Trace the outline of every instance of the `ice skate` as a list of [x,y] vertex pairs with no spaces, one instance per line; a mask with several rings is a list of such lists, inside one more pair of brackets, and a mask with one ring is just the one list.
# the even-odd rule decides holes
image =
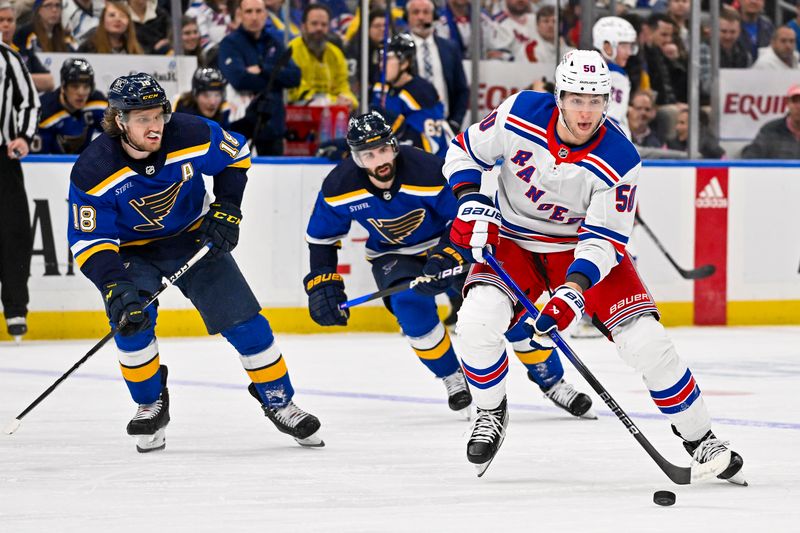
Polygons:
[[467,445],[467,460],[475,465],[478,477],[482,477],[492,462],[504,439],[508,421],[507,401],[505,396],[497,408],[487,410],[478,408],[475,421],[472,430],[472,434]]
[[165,449],[165,429],[170,420],[169,411],[169,393],[166,385],[168,370],[165,365],[160,365],[161,374],[162,390],[157,400],[150,404],[140,404],[136,413],[127,426],[127,434],[137,437],[137,452],[144,453]]
[[324,447],[324,442],[317,434],[321,425],[318,418],[302,410],[291,399],[284,407],[272,408],[262,403],[255,385],[251,383],[248,388],[249,393],[260,402],[265,416],[271,420],[280,432],[290,435],[302,446],[309,447]]
[[[592,399],[587,395],[576,390],[572,385],[562,379],[547,390],[542,389],[546,398],[550,399],[555,405],[565,410],[575,417],[596,420],[597,416],[592,409]],[[533,381],[532,377],[528,374],[529,379]]]
[[22,316],[10,317],[6,319],[7,329],[8,334],[14,339],[15,343],[20,344],[24,335],[26,334],[28,329],[27,326],[26,317]]
[[458,367],[458,370],[449,376],[442,378],[447,391],[449,408],[453,411],[458,412],[464,416],[469,420],[471,412],[470,407],[472,401],[472,397],[465,378],[462,369]]
[[[692,457],[694,462],[702,464],[718,463],[714,470],[720,472],[716,477],[738,485],[748,486],[742,472],[743,460],[739,454],[729,448],[729,442],[720,440],[709,430],[701,439],[694,441],[683,440],[683,446]],[[676,428],[672,426],[674,434],[680,436]]]

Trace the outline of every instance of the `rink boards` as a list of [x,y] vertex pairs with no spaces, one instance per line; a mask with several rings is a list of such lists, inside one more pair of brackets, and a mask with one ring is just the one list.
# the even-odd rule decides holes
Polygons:
[[[657,162],[644,165],[637,194],[641,215],[682,269],[713,263],[717,273],[696,283],[682,278],[641,228],[635,230],[631,241],[639,269],[660,308],[666,325],[717,324],[800,324],[800,221],[796,206],[800,193],[800,162]],[[288,332],[342,331],[342,327],[321,329],[309,319],[301,280],[308,270],[308,253],[304,238],[305,226],[323,178],[333,166],[316,159],[261,158],[254,160],[244,201],[241,240],[234,254],[276,330]],[[35,238],[30,284],[30,338],[79,338],[103,335],[105,326],[99,294],[72,263],[66,240],[68,179],[74,158],[37,156],[27,158],[23,164]],[[355,225],[338,256],[350,298],[376,290],[363,250],[366,232]],[[179,291],[172,289],[161,298],[159,325],[160,335],[200,335],[205,332],[201,320]],[[397,325],[379,302],[354,309],[348,331],[394,331]],[[492,192],[492,178],[485,182],[486,192]]]

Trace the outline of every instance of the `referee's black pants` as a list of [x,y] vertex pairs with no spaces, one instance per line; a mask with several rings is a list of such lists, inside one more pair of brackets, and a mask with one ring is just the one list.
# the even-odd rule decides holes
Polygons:
[[0,299],[6,319],[10,317],[26,316],[29,297],[27,284],[29,276],[33,241],[31,231],[31,225],[27,195],[24,186],[24,181],[20,161],[8,158],[4,145],[0,149]]

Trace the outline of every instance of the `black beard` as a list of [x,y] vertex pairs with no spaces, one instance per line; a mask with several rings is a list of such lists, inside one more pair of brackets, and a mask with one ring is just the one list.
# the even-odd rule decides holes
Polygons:
[[[373,170],[365,169],[368,175],[378,181],[382,183],[386,183],[392,181],[395,176],[395,167],[393,163],[387,163],[377,167]],[[391,167],[391,171],[385,177],[378,174],[378,171],[387,166]]]

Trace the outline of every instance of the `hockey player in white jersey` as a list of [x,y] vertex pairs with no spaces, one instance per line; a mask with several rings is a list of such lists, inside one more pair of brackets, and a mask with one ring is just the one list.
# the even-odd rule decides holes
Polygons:
[[624,69],[630,56],[635,55],[638,51],[637,34],[633,26],[625,19],[614,16],[607,16],[599,19],[592,28],[593,45],[604,57],[608,65],[611,81],[611,91],[609,101],[608,116],[617,121],[627,137],[631,138],[627,117],[631,88],[630,78]]
[[[555,74],[555,95],[524,91],[510,97],[479,123],[472,125],[453,140],[443,171],[459,201],[458,214],[451,227],[451,241],[473,264],[465,285],[466,296],[457,323],[463,366],[478,412],[466,454],[481,476],[501,446],[508,422],[505,380],[508,364],[502,336],[524,313],[513,293],[484,261],[483,251],[488,245],[510,276],[535,300],[546,290],[551,295],[531,329],[533,346],[546,346],[551,331],[564,331],[586,312],[614,343],[621,358],[640,373],[655,404],[668,419],[695,461],[721,463],[717,477],[741,483],[742,457],[712,433],[710,416],[691,371],[679,355],[659,320],[659,311],[624,250],[633,226],[640,161],[634,146],[606,116],[611,80],[606,63],[597,51],[576,50],[565,55]],[[500,164],[496,202],[480,193],[482,173]]]

